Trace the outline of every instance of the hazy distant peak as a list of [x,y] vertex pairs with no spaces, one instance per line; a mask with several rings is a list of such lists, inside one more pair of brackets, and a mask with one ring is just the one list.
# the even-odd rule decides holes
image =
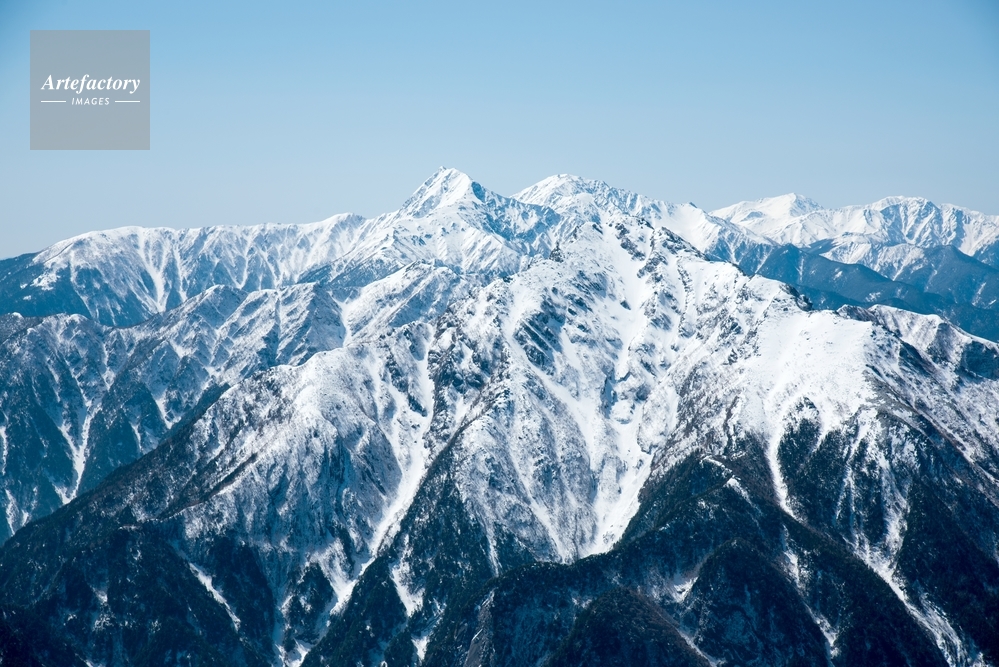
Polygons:
[[823,207],[810,198],[794,193],[789,193],[784,195],[751,201],[746,201],[713,211],[713,215],[739,223],[765,219],[783,219],[800,217],[823,209]]
[[546,178],[539,182],[513,195],[514,199],[531,203],[538,203],[543,200],[548,201],[555,197],[571,197],[583,194],[591,195],[602,192],[607,192],[616,190],[604,182],[568,174],[558,174]]
[[[903,244],[927,248],[944,245],[952,245],[970,256],[991,256],[989,249],[999,241],[999,228],[996,217],[949,205],[938,205],[923,197],[891,196],[866,205],[849,206],[837,209],[825,209],[809,199],[793,194],[741,203],[717,210],[713,214],[768,238],[775,242],[807,247],[819,242],[835,240],[837,246],[843,246],[848,240],[851,247],[858,244],[866,248],[884,244],[893,245]],[[859,262],[857,253],[851,250],[835,257],[841,261]]]
[[784,195],[772,198],[770,201],[776,207],[784,208],[790,215],[800,216],[823,208],[822,206],[810,198],[794,193],[789,193]]

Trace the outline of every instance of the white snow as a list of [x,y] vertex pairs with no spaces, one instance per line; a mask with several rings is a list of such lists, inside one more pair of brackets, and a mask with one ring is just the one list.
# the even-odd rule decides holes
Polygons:
[[189,561],[188,566],[205,588],[219,604],[223,607],[230,618],[237,632],[240,626],[240,621],[237,616],[233,613],[228,603],[219,591],[213,586],[213,578],[202,569]]
[[830,241],[823,254],[834,261],[863,264],[893,279],[903,266],[925,262],[922,249],[950,245],[972,257],[995,251],[999,246],[999,216],[983,214],[947,204],[939,206],[918,197],[889,197],[869,205],[827,209],[807,199],[792,194],[753,202],[744,202],[711,212],[715,216],[778,244],[790,244],[804,248],[821,241]]
[[9,445],[6,432],[6,425],[0,425],[0,476],[3,476],[6,472],[7,460],[9,452]]
[[397,593],[405,608],[407,618],[411,617],[423,606],[423,593],[420,591],[414,591],[410,590],[406,582],[409,577],[409,569],[406,557],[404,557],[401,562],[397,564],[390,569],[390,576],[396,588]]

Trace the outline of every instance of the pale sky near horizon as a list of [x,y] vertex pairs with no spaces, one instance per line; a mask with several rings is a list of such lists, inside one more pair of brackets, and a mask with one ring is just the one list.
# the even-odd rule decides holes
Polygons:
[[[553,173],[572,173],[669,201],[692,202],[709,210],[744,200],[797,192],[830,207],[865,203],[890,195],[915,195],[999,215],[999,0],[609,2],[501,2],[230,3],[43,0],[0,0],[0,258],[36,250],[77,233],[126,225],[196,227],[218,224],[304,223],[348,210],[370,216],[395,209],[440,165],[456,167],[494,191],[509,195]],[[28,38],[31,29],[147,29],[151,31],[151,151],[29,151]]]

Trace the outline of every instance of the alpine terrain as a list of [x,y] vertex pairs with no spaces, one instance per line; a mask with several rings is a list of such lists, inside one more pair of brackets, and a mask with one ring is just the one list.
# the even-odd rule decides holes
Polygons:
[[184,230],[132,228],[90,233],[0,264],[0,665],[476,666],[673,665],[999,665],[999,257],[999,219],[918,199],[889,199],[867,206],[830,211],[795,195],[707,211],[654,200],[573,176],[553,176],[509,198],[493,193],[460,172],[442,168],[400,210],[374,218],[343,214],[315,224],[222,227]]

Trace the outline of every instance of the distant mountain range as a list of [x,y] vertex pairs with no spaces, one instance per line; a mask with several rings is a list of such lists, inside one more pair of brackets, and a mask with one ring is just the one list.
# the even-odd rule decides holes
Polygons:
[[[793,195],[754,202],[746,202],[713,212],[717,216],[763,237],[779,249],[755,254],[733,249],[728,256],[748,270],[795,283],[805,291],[814,293],[818,302],[831,304],[846,303],[857,305],[888,304],[926,314],[941,314],[972,333],[997,341],[999,333],[993,314],[999,303],[999,216],[989,216],[948,205],[940,207],[919,198],[888,198],[867,206],[833,210],[823,209],[810,200]],[[862,271],[864,266],[878,275]]]
[[889,199],[864,207],[828,210],[794,194],[709,212],[655,200],[572,176],[553,176],[509,198],[492,193],[459,171],[441,169],[397,211],[371,219],[345,214],[316,224],[183,230],[130,228],[82,235],[35,254],[0,261],[0,541],[0,665],[117,665],[999,665],[999,325],[997,321],[999,218],[916,199]]

